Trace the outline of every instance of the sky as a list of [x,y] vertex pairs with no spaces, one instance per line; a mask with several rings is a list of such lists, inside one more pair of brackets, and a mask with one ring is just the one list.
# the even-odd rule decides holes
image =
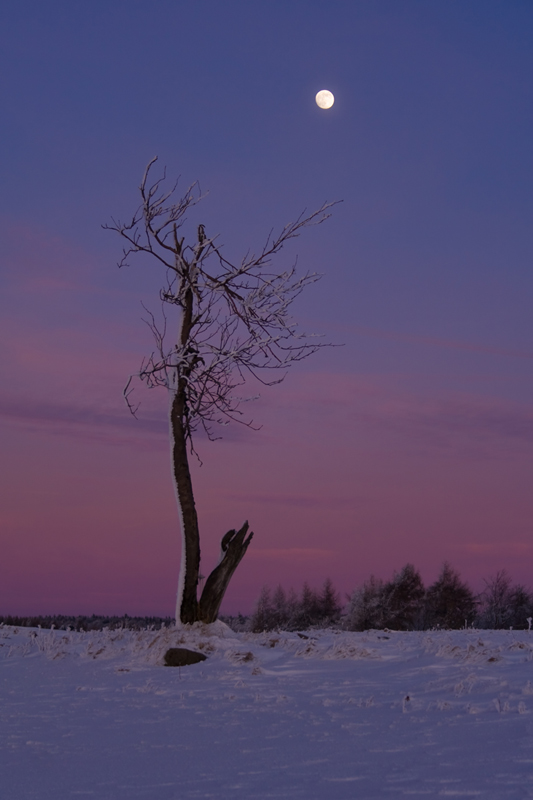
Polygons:
[[[260,431],[229,427],[219,442],[197,442],[202,464],[191,465],[202,536],[203,573],[216,565],[221,535],[248,519],[255,537],[232,582],[221,611],[249,613],[263,585],[319,586],[330,576],[343,598],[372,574],[387,580],[407,562],[413,562],[429,585],[448,560],[477,591],[500,568],[533,590],[533,398],[532,147],[533,6],[526,0],[327,0],[224,0],[92,0],[90,4],[53,0],[4,0],[0,8],[1,179],[0,208],[0,538],[0,614],[174,614],[181,540],[170,474],[165,391],[140,393],[139,420],[132,418],[122,400],[123,386],[152,346],[141,303],[156,311],[163,275],[143,261],[120,270],[121,240],[101,225],[133,215],[144,168],[153,156],[184,188],[197,179],[206,196],[191,218],[191,231],[201,221],[234,258],[261,246],[269,232],[328,201],[341,200],[326,223],[307,231],[278,257],[280,271],[293,262],[324,275],[295,304],[294,314],[302,329],[322,334],[330,346],[292,369],[283,384],[262,390],[251,411]],[[320,110],[313,98],[324,87],[336,95],[332,109]]]

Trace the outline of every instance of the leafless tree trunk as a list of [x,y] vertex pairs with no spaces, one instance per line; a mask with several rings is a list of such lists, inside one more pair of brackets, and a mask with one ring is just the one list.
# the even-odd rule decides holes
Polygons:
[[[235,391],[249,375],[268,385],[281,382],[291,364],[306,357],[324,345],[299,332],[288,312],[291,304],[304,288],[320,278],[315,272],[297,277],[295,266],[280,272],[272,271],[271,259],[306,227],[325,221],[331,204],[325,204],[317,211],[286,226],[277,237],[270,236],[258,255],[249,252],[240,263],[234,264],[225,258],[217,241],[206,236],[204,225],[198,224],[194,243],[188,246],[178,234],[185,221],[185,215],[201,198],[194,184],[180,198],[175,198],[176,184],[170,192],[160,191],[164,178],[148,183],[154,158],[147,167],[140,188],[142,202],[130,222],[103,226],[119,233],[127,242],[119,266],[125,266],[131,253],[147,253],[166,271],[166,283],[160,294],[163,307],[162,324],[158,325],[150,311],[147,322],[156,341],[156,350],[142,363],[140,371],[128,381],[124,394],[132,414],[137,410],[131,402],[131,380],[137,376],[150,387],[165,386],[169,392],[172,471],[182,530],[182,558],[175,619],[185,624],[215,621],[226,589],[253,536],[246,521],[239,531],[231,530],[221,540],[221,560],[208,577],[199,602],[197,597],[200,563],[200,535],[189,464],[189,454],[194,453],[193,434],[200,428],[212,439],[214,425],[235,421],[252,427],[251,422],[244,419],[239,407],[241,401]],[[167,344],[167,319],[164,309],[168,304],[178,311],[178,335]],[[267,380],[264,375],[282,369],[281,377]]]
[[173,478],[178,500],[178,506],[181,512],[181,524],[183,529],[182,550],[182,558],[184,565],[181,592],[181,601],[180,618],[183,623],[194,623],[198,618],[197,587],[198,583],[200,563],[200,543],[198,519],[195,504],[188,458],[186,436],[183,422],[184,410],[184,399],[183,392],[176,392],[171,402],[170,415]]

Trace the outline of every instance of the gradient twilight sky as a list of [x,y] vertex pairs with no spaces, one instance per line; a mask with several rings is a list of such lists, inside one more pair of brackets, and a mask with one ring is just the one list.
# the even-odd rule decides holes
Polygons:
[[[496,569],[507,568],[515,580],[533,587],[533,391],[532,150],[533,4],[526,0],[154,0],[4,0],[0,8],[2,143],[0,213],[0,365],[1,507],[0,613],[86,613],[173,614],[179,561],[177,516],[170,478],[164,392],[143,393],[139,422],[130,417],[122,401],[122,386],[152,346],[139,301],[156,309],[162,274],[140,262],[118,271],[121,241],[100,224],[132,214],[144,166],[154,155],[187,185],[196,179],[209,194],[191,224],[203,223],[236,256],[261,245],[268,232],[329,200],[343,199],[328,222],[304,234],[279,258],[280,269],[298,255],[302,269],[319,270],[325,277],[299,299],[295,313],[302,326],[345,346],[326,350],[294,369],[283,385],[263,391],[251,410],[262,430],[226,429],[224,441],[198,443],[204,466],[193,465],[206,571],[215,564],[221,534],[248,518],[257,535],[231,586],[222,611],[249,611],[263,584],[320,585],[328,575],[343,594],[373,573],[385,579],[410,560],[430,583],[448,559],[477,590]],[[337,100],[328,112],[316,108],[314,94],[327,87]]]

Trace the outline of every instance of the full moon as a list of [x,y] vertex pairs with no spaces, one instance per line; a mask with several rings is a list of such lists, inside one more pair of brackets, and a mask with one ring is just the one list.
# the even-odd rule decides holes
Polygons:
[[320,90],[316,95],[315,99],[318,106],[323,109],[329,109],[334,103],[334,95],[328,90]]

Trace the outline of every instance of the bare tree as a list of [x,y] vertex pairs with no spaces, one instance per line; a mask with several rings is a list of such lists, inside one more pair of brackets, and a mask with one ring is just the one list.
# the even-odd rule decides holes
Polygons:
[[499,629],[513,627],[519,629],[524,629],[533,608],[533,598],[523,585],[514,585],[510,576],[504,568],[484,581],[486,585],[479,598],[480,606],[478,618],[478,623],[482,628]]
[[[177,192],[177,182],[170,191],[163,189],[164,178],[152,179],[155,157],[147,166],[140,188],[142,202],[129,223],[114,220],[104,228],[118,232],[127,242],[119,266],[126,266],[130,254],[145,253],[161,266],[166,277],[160,296],[163,306],[162,323],[158,325],[152,312],[147,321],[156,342],[156,349],[142,364],[136,376],[131,376],[124,391],[130,410],[135,413],[131,397],[131,379],[137,377],[150,387],[165,386],[169,392],[169,403],[172,470],[182,530],[182,553],[175,620],[187,624],[197,621],[210,622],[215,621],[225,591],[253,536],[246,521],[238,531],[230,530],[222,537],[220,562],[207,578],[199,601],[197,596],[200,562],[200,537],[189,464],[189,454],[194,453],[193,436],[200,428],[212,439],[214,425],[235,421],[251,426],[251,422],[242,416],[237,390],[250,375],[268,386],[282,381],[288,367],[312,354],[323,345],[311,336],[299,333],[289,313],[292,302],[309,285],[320,278],[316,273],[296,274],[295,265],[278,272],[273,269],[272,260],[288,242],[309,226],[319,224],[329,217],[330,202],[308,216],[303,214],[276,235],[271,234],[258,254],[249,251],[237,264],[225,257],[216,237],[209,237],[203,224],[197,225],[193,242],[186,242],[182,230],[187,214],[202,198],[197,184],[191,185],[181,197]],[[168,306],[178,313],[178,319],[170,328],[165,310]]]

